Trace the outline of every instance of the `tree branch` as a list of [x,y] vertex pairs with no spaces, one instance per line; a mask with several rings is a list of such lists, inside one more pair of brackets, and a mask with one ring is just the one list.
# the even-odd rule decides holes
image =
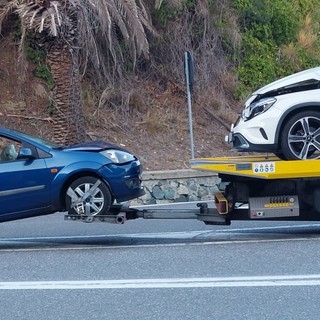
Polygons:
[[[14,114],[7,114],[4,116],[11,117],[21,118],[28,119],[33,119],[43,121],[47,121],[53,123],[54,123],[54,120],[50,117],[43,118],[31,116],[18,115]],[[0,115],[3,115],[1,112]]]
[[224,127],[229,131],[230,129],[230,125],[228,124],[219,117],[216,115],[211,111],[205,107],[202,108],[208,113]]

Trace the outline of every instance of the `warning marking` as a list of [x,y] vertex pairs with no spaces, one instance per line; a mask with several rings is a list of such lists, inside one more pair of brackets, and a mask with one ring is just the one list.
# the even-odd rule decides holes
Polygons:
[[258,162],[254,164],[253,171],[256,174],[271,173],[275,173],[276,171],[275,162]]

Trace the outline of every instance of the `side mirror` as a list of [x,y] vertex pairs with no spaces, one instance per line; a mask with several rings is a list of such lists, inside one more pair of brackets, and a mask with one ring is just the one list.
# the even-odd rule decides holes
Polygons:
[[35,156],[33,154],[31,149],[29,148],[20,148],[18,155],[18,159],[26,159],[30,160],[35,159]]

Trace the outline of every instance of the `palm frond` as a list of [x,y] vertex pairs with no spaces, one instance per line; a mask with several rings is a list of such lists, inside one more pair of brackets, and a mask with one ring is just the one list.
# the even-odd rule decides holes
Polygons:
[[13,12],[16,10],[23,0],[11,0],[11,1],[7,3],[4,7],[0,9],[0,34],[2,30],[2,25],[4,20]]
[[139,9],[136,4],[135,0],[124,0],[120,1],[114,1],[117,7],[123,18],[126,22],[131,41],[127,44],[132,48],[134,48],[133,57],[137,56],[136,55],[135,50],[139,56],[142,52],[148,57],[149,50],[149,46],[145,32],[142,24],[140,18]]
[[[138,57],[142,55],[149,57],[149,45],[147,33],[158,36],[152,25],[151,18],[145,0],[11,0],[7,6],[0,11],[0,27],[5,17],[12,12],[16,12],[23,22],[25,29],[42,34],[42,39],[49,38],[76,50],[80,49],[84,71],[86,68],[86,64],[90,63],[97,72],[105,76],[111,73],[110,62],[112,62],[113,70],[120,70],[119,63],[123,61],[123,55],[127,54],[123,46],[124,45],[128,48],[131,58],[131,63],[135,66]],[[157,0],[156,4],[160,6],[163,1]],[[183,0],[170,0],[174,2]]]
[[21,26],[21,36],[19,45],[18,56],[18,63],[19,73],[22,81],[24,81],[26,77],[26,73],[28,64],[26,59],[25,48],[26,31],[25,24],[22,23]]
[[156,0],[155,3],[155,8],[158,9],[161,7],[163,0]]
[[17,7],[16,11],[20,17],[25,19],[25,21],[28,21],[28,29],[34,29],[40,33],[46,30],[51,35],[55,37],[59,36],[57,28],[61,26],[61,16],[58,7],[62,5],[57,1],[49,1],[48,7],[42,6],[35,2],[27,3],[26,2],[22,3]]

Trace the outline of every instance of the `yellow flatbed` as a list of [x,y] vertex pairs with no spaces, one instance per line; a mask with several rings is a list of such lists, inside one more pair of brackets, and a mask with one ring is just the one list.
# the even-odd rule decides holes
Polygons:
[[299,160],[287,161],[281,160],[275,156],[263,155],[257,156],[222,157],[212,158],[199,158],[190,160],[190,164],[192,169],[208,171],[214,172],[220,174],[234,175],[262,179],[282,179],[305,178],[311,178],[320,177],[320,160]]

